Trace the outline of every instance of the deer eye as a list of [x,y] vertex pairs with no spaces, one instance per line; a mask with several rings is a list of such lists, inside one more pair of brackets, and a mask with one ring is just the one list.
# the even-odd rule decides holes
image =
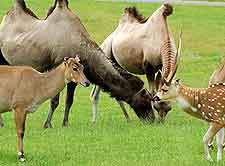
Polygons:
[[77,68],[73,68],[73,71],[78,71],[78,69]]

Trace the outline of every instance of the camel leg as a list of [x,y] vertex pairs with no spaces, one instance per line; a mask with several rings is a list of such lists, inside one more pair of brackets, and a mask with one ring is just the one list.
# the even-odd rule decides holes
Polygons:
[[62,126],[64,127],[68,127],[69,124],[68,123],[70,109],[73,103],[74,98],[74,94],[77,84],[73,82],[71,82],[67,84],[67,93],[65,102],[65,106],[64,117]]
[[18,108],[15,109],[15,114],[14,112],[15,118],[16,128],[17,132],[18,142],[18,159],[23,162],[25,161],[24,151],[23,146],[23,139],[25,131],[25,125],[26,115],[25,110],[18,107]]
[[223,148],[224,136],[224,128],[223,128],[219,130],[216,136],[217,136],[217,145],[218,149],[217,154],[217,161],[221,161],[222,159]]
[[144,70],[148,81],[149,87],[149,89],[150,93],[154,94],[156,89],[155,88],[155,67],[146,62],[145,64],[144,62]]
[[99,86],[95,85],[92,90],[90,97],[92,102],[92,123],[95,123],[97,118],[97,106],[100,96],[100,92],[101,90]]
[[50,102],[50,106],[48,115],[47,119],[44,124],[44,128],[52,128],[51,122],[53,114],[56,108],[58,107],[59,103],[59,99],[60,93],[56,95],[56,96],[52,98]]
[[208,130],[204,136],[203,139],[204,147],[206,161],[207,160],[212,162],[213,161],[209,152],[209,148],[208,145],[210,141],[215,135],[222,127],[222,126],[218,124],[213,123],[211,124],[210,125],[210,126]]
[[124,103],[122,101],[118,101],[117,99],[117,101],[120,106],[125,117],[128,123],[130,120],[130,118],[126,110]]
[[0,116],[0,128],[4,127],[4,123],[1,113]]

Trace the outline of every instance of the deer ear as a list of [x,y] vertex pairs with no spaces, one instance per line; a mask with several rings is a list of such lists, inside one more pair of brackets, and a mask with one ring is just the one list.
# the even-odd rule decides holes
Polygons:
[[69,60],[69,57],[64,57],[64,60],[65,62]]
[[80,59],[78,55],[76,55],[75,60],[78,62],[80,62]]
[[180,83],[180,79],[176,79],[175,83],[177,84],[175,85],[179,85]]

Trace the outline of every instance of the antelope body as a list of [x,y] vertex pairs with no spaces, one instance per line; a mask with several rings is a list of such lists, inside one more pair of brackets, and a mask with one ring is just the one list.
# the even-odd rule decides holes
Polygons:
[[[46,18],[42,20],[37,18],[31,10],[27,8],[24,0],[15,0],[14,5],[10,11],[6,15],[0,25],[0,63],[7,61],[11,65],[27,65],[32,67],[41,72],[49,70],[62,63],[63,60],[66,55],[74,55],[78,54],[84,67],[84,72],[90,82],[100,86],[101,88],[110,93],[111,96],[128,103],[132,107],[139,118],[146,121],[154,118],[153,112],[151,106],[152,97],[147,90],[143,88],[143,82],[138,78],[127,73],[131,79],[128,80],[121,75],[115,68],[115,64],[112,64],[104,55],[104,54],[97,44],[93,41],[77,15],[70,10],[68,6],[68,0],[55,0],[54,6],[50,9]],[[63,126],[68,126],[69,111],[73,102],[74,91],[76,87],[76,83],[69,83],[67,86],[67,91],[65,107],[65,113],[63,122]],[[59,93],[51,99],[49,115],[44,125],[47,128],[52,126],[51,121],[53,113],[59,102]]]
[[25,122],[27,114],[35,112],[37,107],[48,99],[54,96],[61,91],[62,91],[66,84],[72,81],[76,83],[79,83],[84,86],[88,86],[89,82],[86,78],[83,72],[83,67],[75,58],[70,58],[64,62],[59,66],[55,69],[49,72],[45,73],[40,73],[32,68],[31,67],[19,66],[11,67],[13,66],[0,66],[0,113],[14,110],[18,139],[18,156],[21,161],[25,160],[24,156],[23,145],[23,138],[25,130]]
[[[210,161],[213,161],[210,154],[208,145],[213,137],[216,135],[219,130],[225,126],[225,83],[220,83],[211,85],[207,88],[191,88],[180,84],[179,81],[174,79],[177,69],[179,61],[181,49],[181,34],[180,36],[179,45],[177,53],[164,58],[163,61],[164,64],[163,69],[162,85],[157,93],[155,98],[164,101],[170,100],[175,98],[184,111],[193,116],[206,121],[211,124],[208,130],[203,139],[205,152],[205,158]],[[223,139],[223,135],[219,134],[217,136],[218,144],[217,161],[222,160]]]
[[[169,39],[171,43],[170,47],[175,45],[175,40],[174,42],[173,36],[168,26],[167,20],[167,16],[172,15],[173,7],[169,4],[162,4],[149,18],[145,18],[139,13],[135,7],[129,7],[125,9],[117,27],[105,40],[100,46],[104,52],[107,57],[112,60],[116,63],[122,68],[132,73],[137,74],[145,74],[148,80],[149,88],[151,94],[154,94],[157,89],[160,80],[155,76],[158,71],[162,68],[162,57],[165,51],[163,45],[166,38],[170,38]],[[171,110],[171,105],[167,102],[168,103],[154,103],[154,107],[156,108],[163,121],[167,113],[167,112]],[[96,122],[96,117],[98,97],[100,91],[100,87],[94,87],[92,92],[91,97],[93,104],[93,121]],[[127,114],[122,102],[119,103],[124,113],[128,120],[129,120],[128,114]],[[173,49],[176,51],[176,48]]]

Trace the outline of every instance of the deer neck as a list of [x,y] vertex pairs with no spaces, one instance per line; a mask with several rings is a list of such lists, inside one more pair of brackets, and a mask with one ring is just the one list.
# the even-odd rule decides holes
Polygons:
[[199,113],[198,112],[199,102],[200,100],[199,89],[187,87],[182,85],[180,85],[178,92],[177,101],[179,104],[186,112],[196,115],[201,114]]
[[63,63],[55,69],[49,72],[41,74],[40,82],[39,91],[41,94],[41,99],[42,97],[44,101],[45,100],[52,97],[56,95],[61,91],[62,91],[65,86],[67,82],[67,80],[65,80],[65,67],[64,63]]

